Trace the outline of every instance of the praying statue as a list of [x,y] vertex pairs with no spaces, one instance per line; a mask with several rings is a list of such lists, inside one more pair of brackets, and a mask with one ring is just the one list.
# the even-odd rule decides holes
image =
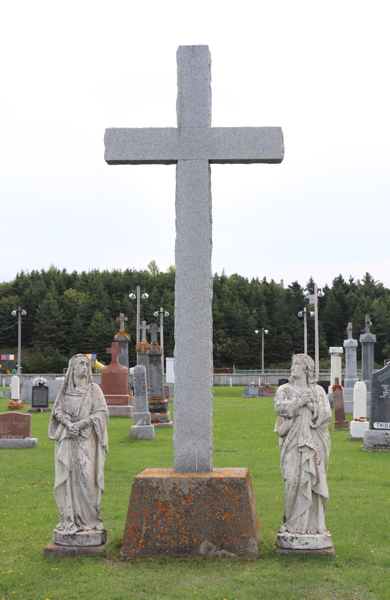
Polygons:
[[275,427],[275,432],[280,438],[280,466],[284,481],[284,523],[277,534],[277,546],[284,548],[315,550],[332,547],[332,536],[326,529],[324,515],[328,499],[327,471],[330,448],[330,438],[327,425],[332,421],[332,414],[328,399],[323,388],[317,385],[314,376],[314,362],[307,354],[296,354],[292,359],[291,376],[288,383],[279,387],[275,399],[275,409],[278,416]]
[[100,499],[104,489],[104,462],[108,449],[107,425],[108,421],[108,410],[104,396],[99,386],[92,382],[92,372],[88,357],[78,353],[70,359],[68,369],[62,386],[55,401],[49,426],[49,437],[56,441],[55,473],[55,492],[57,506],[60,512],[60,521],[53,533],[53,542],[61,545],[102,545],[106,540],[106,532],[100,516]]

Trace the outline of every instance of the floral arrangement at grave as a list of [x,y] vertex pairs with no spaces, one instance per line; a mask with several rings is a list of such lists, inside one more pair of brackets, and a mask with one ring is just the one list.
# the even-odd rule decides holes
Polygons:
[[38,376],[33,379],[33,385],[36,386],[42,387],[46,386],[47,388],[47,381],[44,377],[40,376]]

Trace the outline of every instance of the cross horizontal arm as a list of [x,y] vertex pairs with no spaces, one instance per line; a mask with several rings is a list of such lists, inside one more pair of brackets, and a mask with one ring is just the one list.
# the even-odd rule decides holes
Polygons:
[[179,160],[207,160],[212,163],[280,163],[284,156],[284,146],[282,129],[278,127],[244,127],[230,128],[187,127],[183,128],[110,128],[105,131],[105,159],[108,164],[175,164]]

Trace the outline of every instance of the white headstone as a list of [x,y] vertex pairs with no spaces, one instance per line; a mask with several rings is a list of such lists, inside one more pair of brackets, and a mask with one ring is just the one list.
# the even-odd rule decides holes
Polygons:
[[166,383],[175,383],[174,364],[174,358],[167,357],[165,358],[166,364]]
[[357,381],[354,386],[354,403],[353,418],[358,419],[363,417],[366,418],[367,414],[367,390],[366,385],[364,381]]
[[195,472],[204,473],[212,470],[212,371],[213,367],[212,342],[212,277],[211,260],[212,242],[211,163],[279,163],[283,160],[284,150],[282,130],[276,127],[211,128],[211,57],[208,46],[180,46],[177,53],[178,79],[177,112],[177,128],[107,129],[105,136],[105,159],[108,164],[176,164],[176,239],[175,260],[176,272],[175,295],[175,373],[176,419],[174,435],[175,468],[178,473]]
[[[339,384],[342,385],[342,381],[341,372],[342,374],[341,365],[341,358],[343,354],[343,347],[329,347],[329,353],[331,356],[331,380],[330,387],[334,386],[337,378],[339,379]],[[333,392],[330,388],[329,393]]]
[[19,376],[15,375],[11,377],[11,399],[14,400],[20,400],[20,380]]

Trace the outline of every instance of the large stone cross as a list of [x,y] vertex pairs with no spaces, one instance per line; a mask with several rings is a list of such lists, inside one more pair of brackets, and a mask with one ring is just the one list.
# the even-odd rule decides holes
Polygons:
[[352,339],[353,331],[352,322],[349,322],[348,324],[347,331],[348,335],[348,339]]
[[124,313],[120,312],[120,316],[115,318],[118,321],[120,321],[120,331],[123,332],[125,327],[125,321],[128,321],[128,317],[126,317],[125,318]]
[[366,314],[365,317],[365,327],[364,332],[366,333],[370,333],[370,328],[372,324],[370,320],[370,314]]
[[211,57],[208,46],[180,46],[177,53],[177,75],[178,83],[177,106],[177,128],[109,128],[105,134],[105,159],[108,164],[176,164],[176,236],[175,259],[176,272],[175,293],[175,387],[176,406],[175,443],[175,467],[177,472],[208,472],[212,470],[212,383],[213,367],[212,344],[212,274],[211,263],[212,241],[211,163],[279,163],[283,160],[284,150],[282,130],[277,127],[229,127],[211,128]]
[[160,332],[160,328],[158,327],[157,327],[156,323],[152,323],[150,326],[151,336],[151,343],[153,342],[157,342],[157,333]]
[[144,319],[141,323],[140,329],[142,332],[142,337],[141,341],[143,342],[147,342],[146,332],[149,328],[150,330],[150,325],[147,325],[145,320]]
[[118,343],[116,342],[112,342],[112,347],[106,349],[107,354],[111,354],[111,364],[118,364],[117,356],[123,353],[124,352],[123,348],[119,348]]

